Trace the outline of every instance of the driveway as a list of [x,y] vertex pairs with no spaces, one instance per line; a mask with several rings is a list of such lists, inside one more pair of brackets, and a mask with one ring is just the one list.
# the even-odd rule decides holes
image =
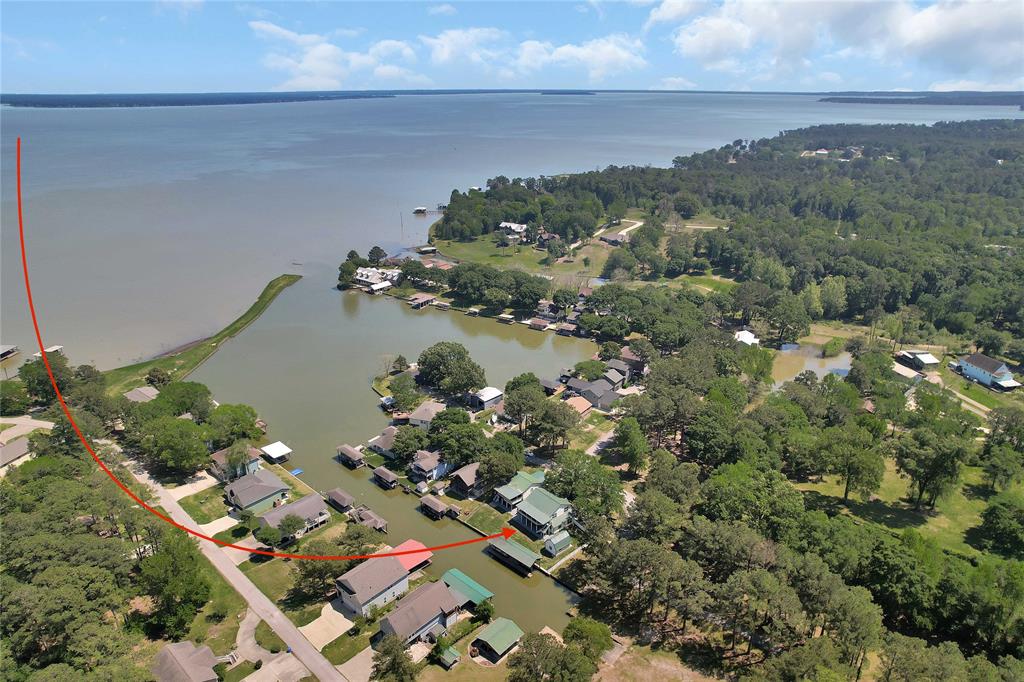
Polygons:
[[279,655],[270,662],[265,664],[258,670],[243,679],[250,682],[297,682],[309,676],[310,672],[294,655],[285,653]]
[[308,624],[299,628],[302,633],[317,650],[321,650],[328,644],[352,628],[353,624],[341,611],[342,607],[340,597],[324,605],[321,612],[321,616]]
[[199,528],[207,535],[214,535],[237,525],[240,521],[228,515],[226,515],[209,523],[200,525]]
[[215,486],[219,484],[218,480],[206,471],[201,471],[189,479],[187,483],[167,490],[174,499],[178,500]]
[[5,444],[21,436],[26,435],[37,429],[44,429],[49,430],[53,428],[54,423],[50,421],[40,420],[25,416],[19,416],[15,417],[6,417],[0,418],[0,423],[7,424],[13,424],[15,425],[0,432],[0,444]]
[[344,663],[336,667],[340,673],[344,675],[350,682],[369,682],[372,672],[374,650],[369,646]]
[[[218,549],[236,566],[250,559],[253,555],[244,551],[238,550],[231,548],[219,547]],[[233,544],[252,549],[257,549],[268,550],[269,548],[251,535],[243,539],[232,543]]]

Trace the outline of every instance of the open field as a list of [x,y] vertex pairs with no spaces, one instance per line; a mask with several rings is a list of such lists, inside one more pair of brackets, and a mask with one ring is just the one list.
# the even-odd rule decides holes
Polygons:
[[983,481],[980,467],[965,467],[960,489],[938,502],[934,511],[923,508],[919,512],[902,499],[907,493],[907,480],[899,476],[894,463],[888,459],[881,489],[871,501],[865,502],[853,497],[845,505],[842,500],[843,487],[837,477],[827,476],[823,482],[794,484],[797,488],[805,493],[805,500],[809,507],[824,507],[852,515],[867,522],[879,524],[897,533],[907,528],[915,528],[925,537],[934,538],[942,548],[970,555],[979,553],[967,541],[968,531],[980,523],[980,516],[991,493]]
[[229,513],[229,507],[224,501],[224,490],[222,486],[218,485],[181,499],[179,503],[186,512],[199,524],[207,524]]
[[117,395],[145,383],[145,376],[153,368],[165,369],[176,380],[182,380],[215,352],[222,343],[237,335],[260,316],[269,306],[281,291],[299,280],[302,276],[289,274],[279,276],[267,284],[254,304],[239,317],[215,335],[192,344],[178,352],[105,372],[108,394]]
[[689,682],[710,682],[716,678],[705,675],[686,666],[675,652],[666,650],[655,650],[648,646],[631,646],[613,665],[601,668],[594,679],[601,682],[644,682],[648,680],[675,680]]
[[208,645],[216,655],[225,655],[233,649],[239,625],[239,615],[247,608],[244,600],[217,571],[205,556],[200,555],[199,559],[204,573],[211,587],[211,597],[209,601],[193,620],[188,632],[188,639]]

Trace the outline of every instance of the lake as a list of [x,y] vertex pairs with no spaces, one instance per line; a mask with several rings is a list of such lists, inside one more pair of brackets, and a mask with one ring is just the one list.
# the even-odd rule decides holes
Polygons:
[[[413,362],[422,350],[436,341],[460,340],[485,370],[489,384],[500,387],[517,374],[531,370],[540,377],[557,377],[559,369],[593,356],[597,347],[593,342],[530,330],[524,325],[509,325],[455,311],[413,310],[405,303],[389,297],[333,290],[334,270],[314,267],[304,279],[285,290],[263,316],[204,363],[191,377],[210,386],[219,402],[242,402],[253,405],[269,425],[269,438],[286,442],[295,452],[287,467],[304,469],[300,478],[320,492],[340,486],[389,520],[387,542],[393,546],[411,537],[431,546],[477,537],[472,531],[453,520],[432,521],[417,510],[418,498],[398,490],[384,491],[371,481],[369,468],[352,471],[333,460],[336,446],[342,443],[360,445],[379,432],[389,423],[369,383],[399,352]],[[547,624],[560,630],[568,620],[569,593],[538,572],[525,580],[484,553],[484,543],[437,552],[428,573],[438,577],[447,569],[458,567],[493,591],[497,614],[513,618],[522,628],[535,631]]]
[[35,297],[46,344],[63,344],[71,359],[108,368],[153,355],[217,331],[247,307],[271,277],[301,268],[293,262],[336,266],[351,247],[364,252],[375,243],[390,251],[422,242],[433,216],[413,217],[411,208],[446,203],[452,189],[480,185],[497,173],[512,177],[589,170],[613,164],[671,164],[673,157],[720,146],[735,139],[772,136],[785,129],[830,122],[917,122],[1024,116],[1013,108],[821,103],[812,95],[673,93],[602,93],[591,96],[544,96],[536,94],[464,94],[258,105],[111,109],[3,109],[1,234],[2,343],[19,345],[30,356],[34,342],[24,300],[17,235],[14,171],[16,136],[22,136],[26,232]]

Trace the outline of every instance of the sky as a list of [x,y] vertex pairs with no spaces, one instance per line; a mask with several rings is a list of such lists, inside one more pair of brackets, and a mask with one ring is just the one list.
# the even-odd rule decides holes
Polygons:
[[778,91],[1024,89],[1024,3],[1019,0],[969,0],[925,2],[910,0],[663,0],[534,2],[238,2],[213,0],[109,2],[4,2],[0,3],[0,90],[7,93],[198,92],[462,88],[542,88]]

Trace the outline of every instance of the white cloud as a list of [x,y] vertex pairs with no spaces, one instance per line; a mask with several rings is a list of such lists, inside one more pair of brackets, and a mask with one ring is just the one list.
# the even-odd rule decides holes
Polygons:
[[652,87],[653,90],[682,90],[693,89],[697,87],[696,83],[684,77],[675,76],[662,78],[658,85]]
[[932,83],[927,89],[938,92],[955,91],[995,91],[1018,90],[1024,89],[1024,76],[1016,79],[1003,82],[990,82],[962,79]]
[[388,80],[400,80],[408,83],[425,84],[430,80],[404,67],[384,62],[395,57],[412,63],[416,57],[413,47],[406,42],[397,40],[382,40],[373,44],[364,52],[344,50],[319,34],[301,34],[266,21],[249,21],[250,28],[260,37],[277,43],[277,47],[265,57],[264,64],[269,68],[287,73],[289,78],[275,89],[282,90],[324,90],[339,89],[346,78],[356,72],[370,72],[375,77]]
[[661,3],[650,11],[648,18],[644,25],[644,31],[648,30],[655,25],[659,23],[670,23],[677,22],[689,16],[699,9],[704,3],[697,0],[662,0]]
[[433,15],[440,15],[449,16],[457,14],[457,10],[453,5],[445,3],[445,4],[434,5],[428,8],[428,14]]
[[677,30],[673,38],[678,52],[699,61],[707,68],[714,70],[736,71],[739,67],[737,55],[747,50],[752,46],[754,37],[753,31],[744,23],[728,17],[711,15],[699,17],[686,26]]
[[535,71],[552,64],[561,66],[586,67],[590,81],[599,81],[610,75],[647,66],[647,62],[642,55],[644,48],[643,43],[624,34],[613,34],[602,38],[598,38],[579,44],[565,44],[557,47],[548,42],[531,40],[520,43],[514,66],[521,72]]
[[420,41],[431,50],[431,61],[436,64],[447,64],[460,59],[466,59],[478,65],[486,65],[500,55],[501,49],[496,44],[505,39],[507,35],[504,31],[494,28],[469,28],[467,29],[452,29],[446,30],[436,36],[419,36]]

